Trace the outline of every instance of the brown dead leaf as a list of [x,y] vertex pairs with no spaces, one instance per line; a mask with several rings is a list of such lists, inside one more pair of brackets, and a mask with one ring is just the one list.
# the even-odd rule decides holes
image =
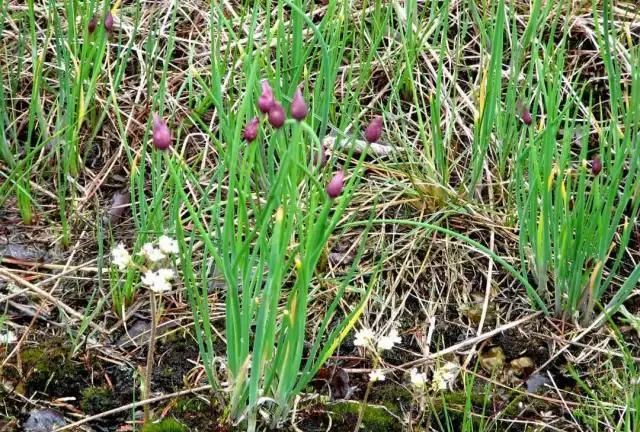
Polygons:
[[331,397],[333,400],[340,399],[349,399],[353,391],[349,384],[349,375],[343,368],[332,366],[328,367],[324,367],[319,370],[315,378],[321,380],[326,381],[329,385],[331,393]]
[[327,257],[328,261],[332,267],[346,266],[352,263],[355,257],[357,251],[355,246],[351,243],[347,241],[341,241],[333,245],[333,246]]
[[125,210],[129,207],[130,201],[130,195],[128,191],[123,191],[121,190],[114,193],[112,200],[111,205],[108,211],[107,218],[110,223],[117,223],[121,219],[124,214]]
[[10,242],[0,246],[0,258],[9,259],[26,262],[34,262],[41,261],[46,257],[46,253],[33,247],[24,245],[22,244]]

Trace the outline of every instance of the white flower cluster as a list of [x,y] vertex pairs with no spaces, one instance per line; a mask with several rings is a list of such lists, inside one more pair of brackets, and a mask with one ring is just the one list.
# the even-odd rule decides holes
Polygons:
[[444,364],[435,371],[433,376],[432,385],[433,390],[438,391],[443,391],[452,389],[458,375],[460,371],[460,367],[458,363],[449,361]]
[[[460,370],[459,364],[455,362],[450,361],[437,368],[432,377],[431,387],[433,391],[444,391],[452,389],[459,374]],[[424,389],[427,383],[427,376],[425,372],[420,373],[416,368],[410,369],[410,381],[413,386],[419,389]]]
[[367,328],[364,328],[356,332],[354,341],[354,345],[370,349],[375,346],[380,351],[393,349],[396,344],[400,344],[402,340],[396,329],[392,329],[387,336],[382,336],[375,342],[376,337],[372,330]]
[[[179,253],[179,249],[178,242],[170,237],[163,235],[158,238],[157,246],[150,242],[144,244],[139,253],[147,261],[147,266],[141,279],[142,284],[156,293],[162,293],[171,290],[172,287],[171,282],[176,276],[175,272],[168,268],[157,268],[157,266],[171,256]],[[135,267],[132,257],[125,247],[123,243],[118,243],[112,250],[111,254],[112,260],[112,264],[122,271],[126,270],[129,267]]]
[[[355,333],[354,345],[378,352],[385,350],[391,350],[403,341],[395,329],[390,330],[386,336],[376,337],[375,333],[369,328],[363,328]],[[432,379],[431,386],[434,391],[440,391],[452,388],[460,371],[460,367],[458,363],[452,362],[447,362],[440,367],[435,372]],[[409,380],[411,385],[418,389],[423,390],[427,385],[428,381],[426,372],[419,372],[417,368],[414,368],[409,371]],[[369,382],[385,381],[384,369],[372,369],[369,373]]]
[[412,385],[418,388],[424,388],[425,385],[427,381],[427,378],[426,373],[422,373],[418,372],[416,368],[414,368],[410,370],[410,381]]
[[398,333],[396,329],[392,329],[387,336],[381,337],[378,341],[377,346],[380,351],[385,350],[390,350],[394,348],[395,344],[400,344],[402,340]]
[[142,284],[146,286],[153,291],[157,293],[162,293],[168,291],[170,291],[172,287],[171,282],[175,276],[174,270],[163,268],[156,271],[149,270],[142,276],[141,280]]
[[363,328],[362,330],[356,331],[354,342],[353,342],[355,346],[367,347],[371,346],[372,343],[375,338],[373,331],[367,328]]
[[112,264],[116,266],[121,270],[125,270],[131,263],[131,257],[129,253],[126,249],[123,243],[118,243],[111,253],[112,257]]
[[[396,344],[400,344],[402,340],[396,329],[392,329],[386,336],[382,336],[377,339],[375,334],[370,328],[364,328],[356,332],[354,342],[354,346],[359,346],[371,350],[375,348],[379,351],[388,350],[392,350]],[[384,373],[382,369],[373,369],[369,374],[369,379],[371,382],[384,381],[385,377]]]
[[172,255],[179,253],[179,249],[177,241],[165,235],[159,236],[157,247],[150,243],[145,243],[141,250],[141,255],[145,257],[150,263],[157,263],[162,261]]

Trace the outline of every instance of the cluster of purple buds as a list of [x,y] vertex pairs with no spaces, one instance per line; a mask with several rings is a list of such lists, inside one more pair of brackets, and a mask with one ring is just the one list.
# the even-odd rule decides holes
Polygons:
[[[114,19],[113,15],[110,10],[106,15],[103,22],[105,30],[108,32],[112,32],[114,27]],[[97,27],[98,23],[98,18],[94,15],[88,23],[87,29],[90,34],[94,33]]]
[[[276,99],[272,89],[267,80],[263,80],[261,83],[262,92],[258,99],[257,106],[260,112],[267,115],[267,119],[270,125],[277,129],[281,128],[284,124],[286,120],[286,113],[282,105]],[[301,122],[307,115],[309,110],[303,96],[300,88],[297,88],[292,100],[291,107],[291,117]],[[258,118],[254,116],[247,124],[244,130],[243,137],[247,142],[251,142],[256,139],[258,132],[260,122]]]
[[[262,91],[257,104],[258,108],[262,113],[267,115],[268,122],[275,128],[279,128],[283,126],[286,120],[286,114],[284,109],[280,103],[276,100],[272,89],[266,79],[261,82]],[[304,99],[301,88],[297,87],[291,102],[290,113],[292,118],[298,121],[304,120],[309,112],[308,106]],[[332,199],[336,198],[343,192],[345,180],[345,171],[339,170],[332,178],[327,185],[326,190],[328,196]],[[375,117],[364,134],[370,142],[374,142],[379,139],[382,131],[382,117]],[[256,139],[260,122],[258,118],[255,117],[249,121],[245,127],[243,135],[246,142],[251,142]],[[321,166],[325,164],[327,156],[323,146],[315,155],[315,162]]]

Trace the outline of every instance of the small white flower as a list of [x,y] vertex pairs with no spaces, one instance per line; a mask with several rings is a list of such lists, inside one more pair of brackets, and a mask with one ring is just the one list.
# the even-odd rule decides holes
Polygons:
[[165,259],[165,255],[160,249],[155,247],[151,243],[147,243],[143,245],[141,250],[141,254],[149,261],[154,263]]
[[[166,274],[161,274],[160,271],[155,272],[151,271],[147,271],[141,278],[141,282],[146,286],[153,291],[157,293],[162,293],[171,290],[171,285],[170,280],[168,280]],[[163,270],[168,270],[166,269],[160,269]]]
[[372,330],[367,328],[363,328],[363,329],[356,332],[355,336],[354,345],[363,347],[370,346],[374,339],[375,335]]
[[162,268],[157,270],[157,276],[167,281],[172,281],[175,277],[175,273],[172,269]]
[[123,243],[118,243],[111,253],[112,257],[112,263],[117,266],[121,270],[125,270],[131,262],[131,257],[129,253],[126,249]]
[[432,386],[435,391],[443,391],[452,388],[458,375],[460,371],[460,367],[457,363],[453,362],[447,362],[435,371],[432,382]]
[[548,411],[544,411],[539,413],[542,418],[548,420],[553,419],[554,415],[552,410],[551,412],[550,410]]
[[411,384],[418,388],[423,388],[425,385],[427,380],[426,373],[419,373],[416,368],[414,368],[410,370],[410,380]]
[[394,348],[395,344],[401,344],[401,338],[398,334],[397,329],[392,329],[387,336],[381,337],[378,341],[377,346],[379,350],[390,350]]
[[384,381],[385,380],[385,376],[382,370],[378,369],[373,369],[369,374],[369,380],[372,382],[380,381]]
[[4,345],[13,343],[17,341],[17,338],[14,332],[10,331],[6,331],[5,333],[0,333],[0,345]]
[[158,246],[161,252],[167,255],[178,254],[179,250],[178,242],[176,240],[169,237],[165,235],[161,235],[158,240]]

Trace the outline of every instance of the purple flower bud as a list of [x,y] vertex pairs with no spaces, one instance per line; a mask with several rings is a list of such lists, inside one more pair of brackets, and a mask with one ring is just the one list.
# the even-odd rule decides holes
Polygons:
[[171,144],[172,140],[171,133],[165,121],[160,118],[157,114],[154,114],[153,121],[153,129],[152,133],[153,139],[153,143],[156,148],[160,150],[165,150],[169,148]]
[[249,143],[255,140],[258,134],[259,125],[259,121],[258,117],[255,117],[249,121],[245,127],[243,135],[244,139]]
[[602,168],[602,164],[601,160],[597,157],[595,157],[595,158],[591,160],[591,170],[593,174],[593,175],[597,175],[601,172]]
[[517,100],[516,103],[516,112],[519,113],[520,118],[523,123],[530,126],[533,120],[531,113],[529,110],[521,100]]
[[106,31],[108,32],[112,32],[114,25],[114,18],[111,12],[112,11],[109,11],[106,16],[104,20],[104,26]]
[[275,100],[271,108],[268,112],[268,121],[274,128],[278,128],[282,127],[285,122],[286,118],[286,114],[284,109],[280,103]]
[[303,97],[302,92],[300,88],[297,88],[292,100],[291,107],[291,115],[295,120],[301,121],[307,116],[308,112],[308,107]]
[[383,120],[381,116],[377,116],[372,119],[370,123],[365,130],[364,135],[365,138],[368,142],[373,143],[377,142],[380,138],[382,134],[383,124]]
[[94,33],[95,30],[97,26],[97,21],[98,23],[97,17],[93,16],[89,22],[87,26],[87,29],[90,34]]
[[276,102],[274,96],[273,91],[269,84],[267,80],[263,80],[261,83],[262,87],[262,93],[258,100],[258,107],[261,112],[265,113],[269,112]]
[[329,197],[333,199],[337,197],[341,194],[344,187],[345,176],[344,172],[340,169],[333,177],[328,184],[326,189]]

